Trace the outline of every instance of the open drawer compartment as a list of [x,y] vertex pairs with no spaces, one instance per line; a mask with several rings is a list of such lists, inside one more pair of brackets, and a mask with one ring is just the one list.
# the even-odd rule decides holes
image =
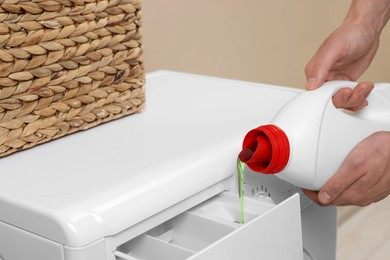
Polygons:
[[261,201],[250,198],[245,198],[245,224],[238,224],[239,209],[237,195],[228,192],[224,192],[177,216],[155,227],[143,234],[119,246],[114,253],[116,260],[176,260],[235,259],[281,259],[303,259],[299,196],[296,194],[277,205],[272,204],[266,201]]

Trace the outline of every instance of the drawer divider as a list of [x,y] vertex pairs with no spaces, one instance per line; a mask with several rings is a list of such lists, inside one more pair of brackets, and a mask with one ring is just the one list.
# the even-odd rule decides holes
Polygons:
[[133,257],[129,255],[124,253],[117,250],[113,252],[113,255],[120,258],[120,259],[127,260],[138,260],[138,259]]

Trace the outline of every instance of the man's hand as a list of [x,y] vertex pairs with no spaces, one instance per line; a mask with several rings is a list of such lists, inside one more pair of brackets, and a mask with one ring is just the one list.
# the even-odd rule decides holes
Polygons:
[[308,197],[320,205],[333,205],[337,206],[346,205],[352,205],[365,206],[383,199],[390,194],[390,132],[377,132],[368,137],[358,144],[349,154],[338,171],[327,181],[319,192],[307,190],[303,190]]

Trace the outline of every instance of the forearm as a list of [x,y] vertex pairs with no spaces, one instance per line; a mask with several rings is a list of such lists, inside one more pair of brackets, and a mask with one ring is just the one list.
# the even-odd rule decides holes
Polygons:
[[390,17],[390,0],[353,0],[350,8],[344,23],[352,22],[356,22],[364,24],[371,27],[377,34],[380,34]]

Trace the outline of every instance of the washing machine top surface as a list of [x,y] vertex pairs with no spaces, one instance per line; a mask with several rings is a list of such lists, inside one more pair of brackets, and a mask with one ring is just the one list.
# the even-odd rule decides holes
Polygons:
[[13,225],[69,246],[83,246],[103,237],[117,233],[169,207],[234,174],[237,154],[240,150],[242,138],[248,130],[270,121],[273,115],[289,100],[297,94],[300,90],[253,83],[165,71],[159,71],[147,75],[146,92],[146,109],[142,112],[104,124],[84,132],[79,132],[39,146],[0,159],[0,221]]

